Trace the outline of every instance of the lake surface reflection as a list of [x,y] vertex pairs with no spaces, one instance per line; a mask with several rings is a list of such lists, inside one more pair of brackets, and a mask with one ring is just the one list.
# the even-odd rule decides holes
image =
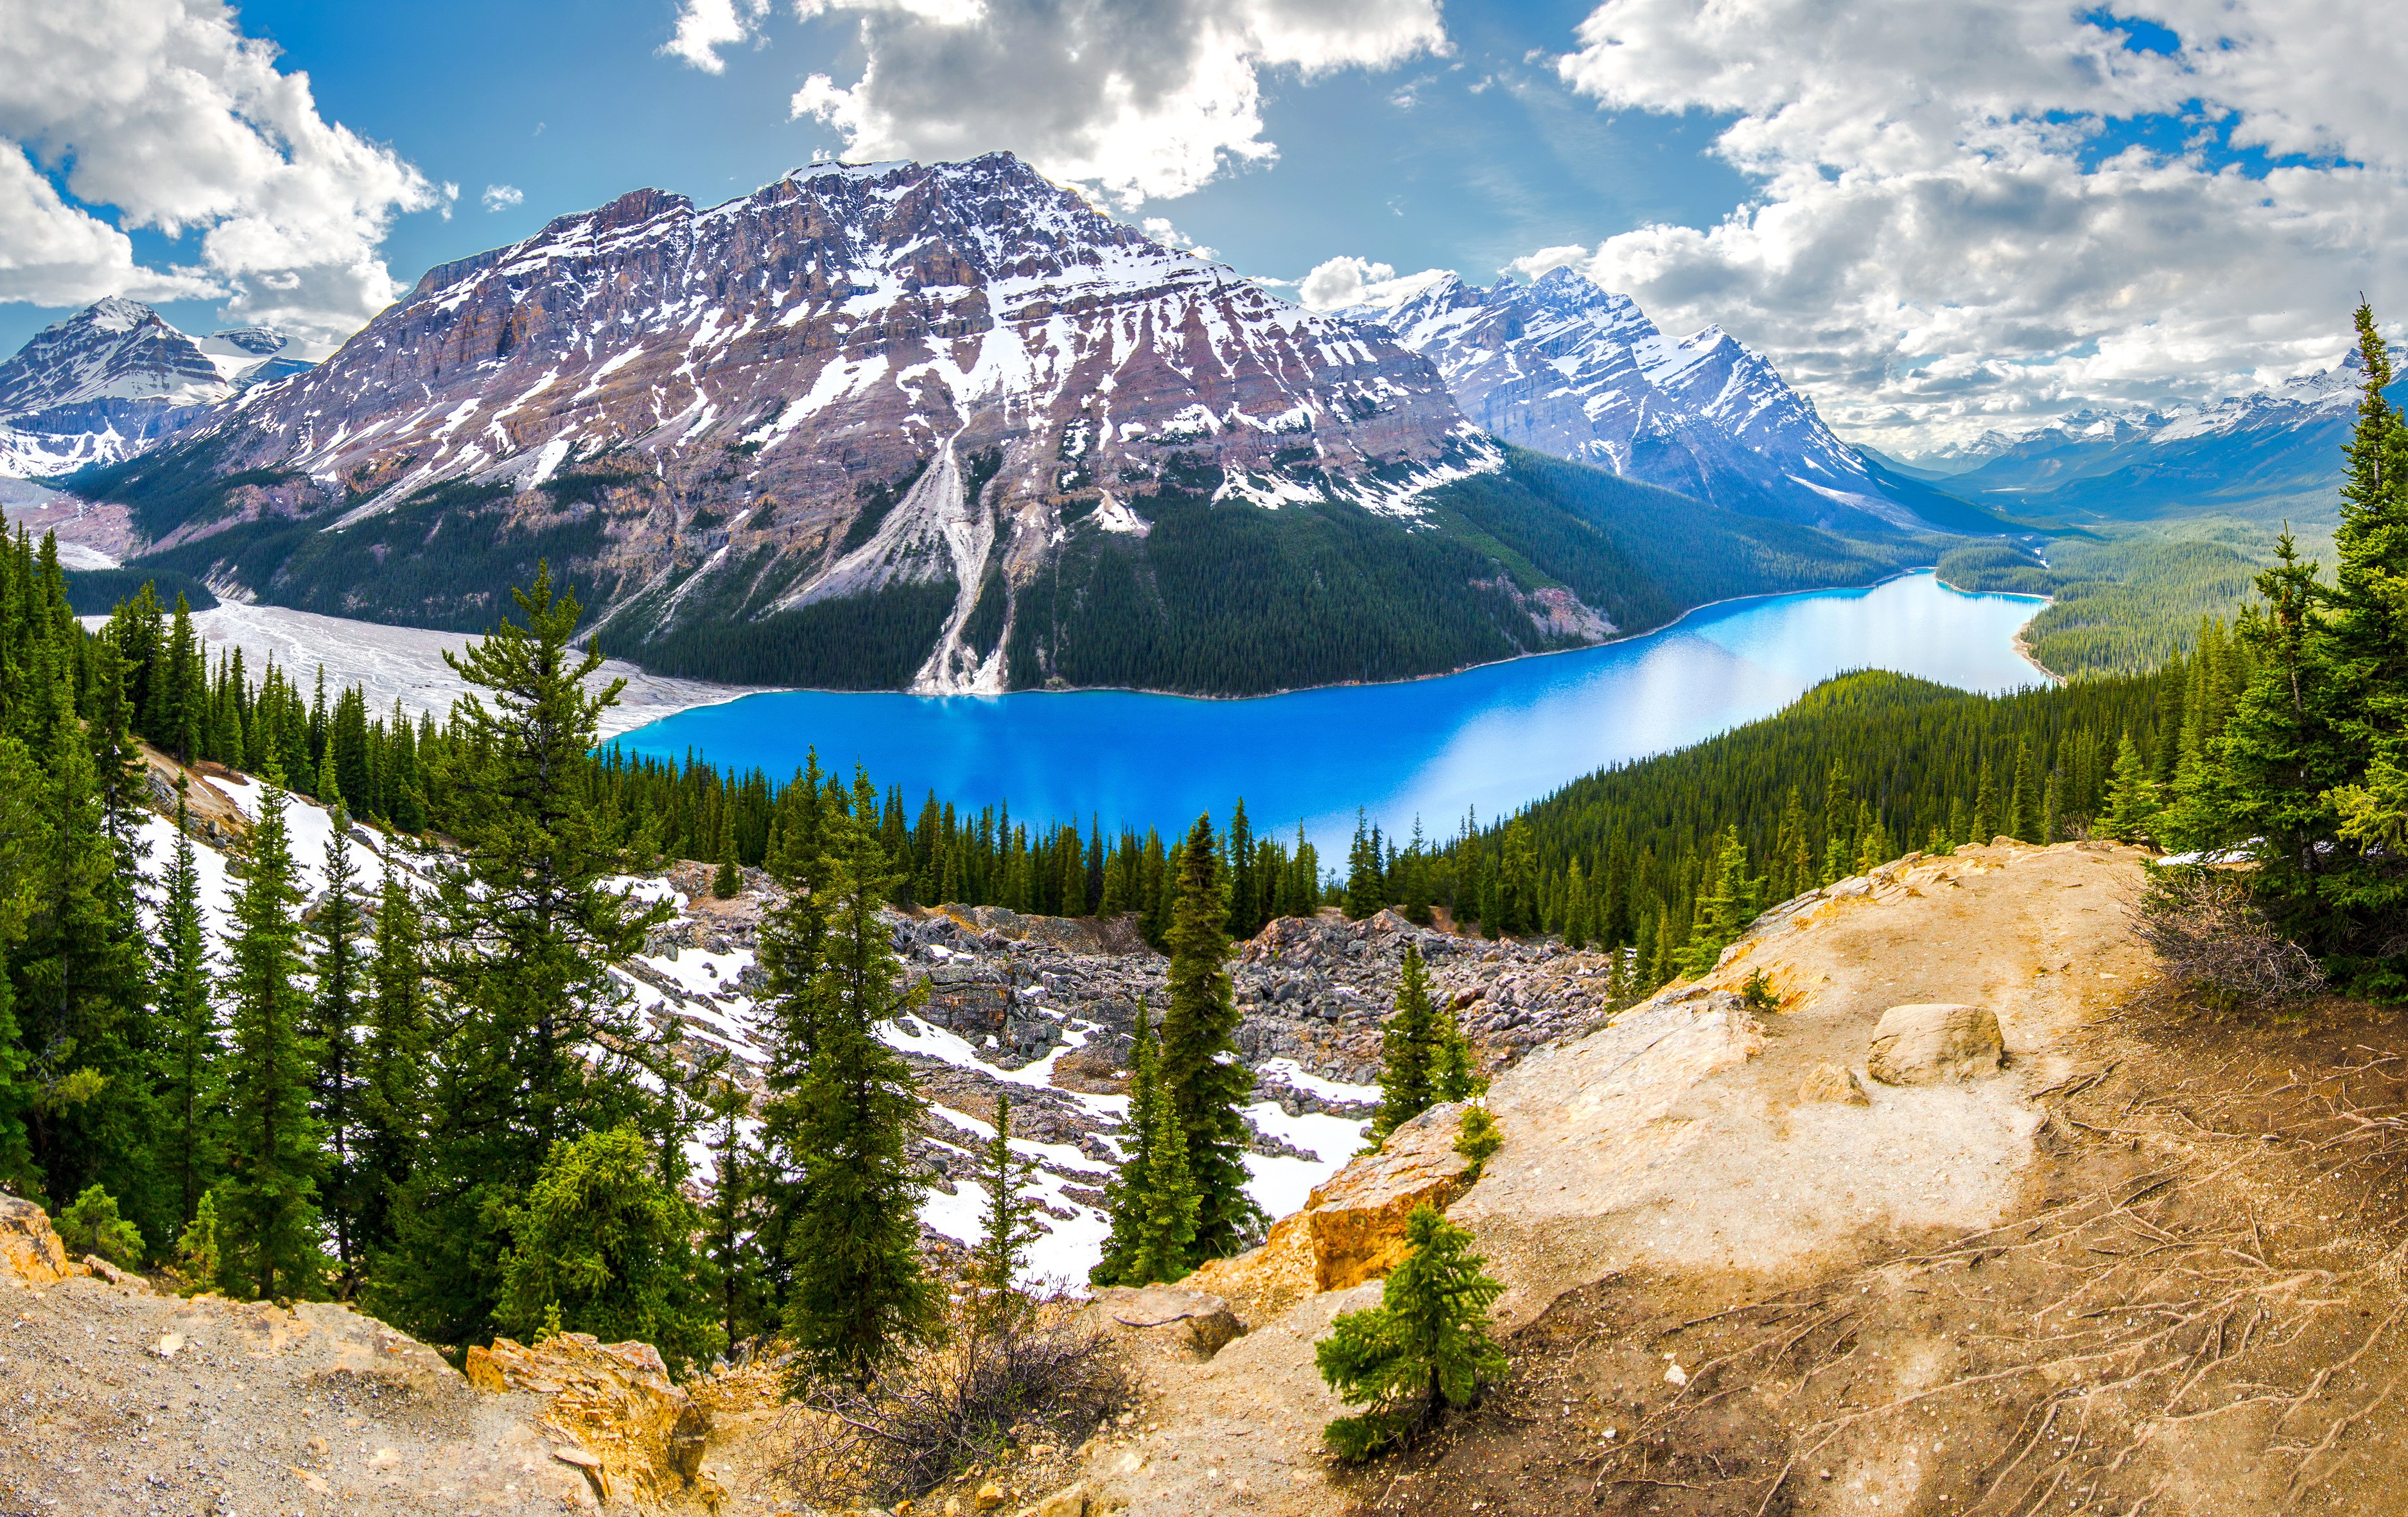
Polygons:
[[1116,692],[1023,693],[996,697],[926,697],[883,693],[776,692],[682,712],[620,737],[630,751],[681,758],[690,750],[723,766],[788,776],[814,745],[824,765],[848,771],[858,760],[881,786],[899,782],[914,809],[926,791],[973,808],[1005,798],[1023,820],[1099,816],[1104,825],[1182,827],[1207,809],[1219,821],[1240,794],[1257,829],[1305,827],[1327,859],[1351,833],[1358,805],[1391,833],[1408,833],[1417,816],[1430,834],[1451,834],[1469,808],[1484,820],[1510,811],[1601,766],[1681,747],[1774,711],[1820,680],[1842,671],[1883,667],[1979,692],[2004,692],[2042,681],[2010,644],[2042,602],[2033,597],[1960,594],[1925,572],[1867,589],[1805,593],[1715,605],[1652,635],[1602,648],[1521,660],[1421,681],[1322,689],[1240,701]]

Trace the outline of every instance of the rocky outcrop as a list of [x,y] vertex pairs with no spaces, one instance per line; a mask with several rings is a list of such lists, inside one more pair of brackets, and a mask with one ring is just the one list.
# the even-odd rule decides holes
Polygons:
[[36,1204],[12,1195],[0,1195],[0,1260],[19,1280],[29,1285],[46,1285],[87,1272],[86,1267],[71,1261],[46,1211]]
[[2004,1040],[1996,1016],[1984,1007],[1943,1004],[1912,1004],[1890,1008],[1876,1025],[1868,1053],[1867,1069],[1873,1079],[1891,1085],[1915,1085],[1967,1081],[1996,1073],[2005,1061]]
[[1101,1287],[1093,1292],[1093,1309],[1100,1320],[1119,1329],[1144,1333],[1166,1332],[1206,1359],[1245,1331],[1245,1325],[1224,1298],[1193,1286],[1154,1284],[1141,1287]]
[[[490,1348],[469,1347],[464,1369],[471,1384],[494,1394],[524,1390],[549,1398],[541,1424],[571,1442],[553,1456],[585,1472],[605,1504],[623,1489],[645,1503],[690,1495],[699,1479],[710,1418],[686,1391],[671,1382],[659,1352],[648,1343],[630,1342],[604,1345],[588,1334],[564,1333],[530,1347],[497,1338]],[[705,1504],[716,1504],[706,1491]]]
[[1312,1192],[1303,1209],[1275,1223],[1262,1247],[1233,1258],[1208,1262],[1183,1282],[1194,1289],[1228,1296],[1249,1322],[1269,1321],[1307,1295],[1343,1290],[1384,1277],[1404,1258],[1404,1220],[1421,1205],[1444,1209],[1469,1184],[1472,1164],[1454,1149],[1466,1108],[1461,1102],[1435,1107],[1399,1126],[1377,1151],[1354,1159],[1336,1177]]

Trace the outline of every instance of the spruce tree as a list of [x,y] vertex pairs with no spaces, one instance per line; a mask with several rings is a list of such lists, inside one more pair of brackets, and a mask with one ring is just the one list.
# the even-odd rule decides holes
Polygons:
[[1156,1052],[1142,995],[1136,1014],[1127,1090],[1129,1105],[1119,1129],[1120,1166],[1105,1186],[1105,1210],[1111,1226],[1097,1265],[1090,1270],[1090,1283],[1104,1285],[1146,1283],[1134,1278],[1135,1266],[1146,1230],[1145,1191],[1151,1168],[1151,1144],[1157,1127],[1155,1112],[1159,1098]]
[[2153,827],[2158,808],[2154,782],[2149,779],[2146,765],[2128,733],[2120,738],[2100,827],[2110,837],[2126,842],[2148,840],[2153,835]]
[[1724,950],[1759,915],[1758,895],[1761,882],[1749,875],[1746,851],[1734,823],[1718,840],[1707,894],[1700,895],[1691,937],[1681,963],[1681,971],[1693,978],[1712,971]]
[[1371,1124],[1370,1146],[1375,1148],[1398,1127],[1427,1109],[1435,1101],[1434,1077],[1441,1051],[1438,1017],[1432,1007],[1426,966],[1417,944],[1406,944],[1395,1009],[1383,1027],[1380,1106]]
[[1979,770],[1976,793],[1971,816],[1971,833],[1968,841],[1986,847],[1999,834],[2001,820],[1995,781],[1988,761],[1985,756]]
[[158,932],[160,963],[158,1008],[165,1033],[160,1071],[161,1109],[167,1123],[163,1158],[171,1170],[178,1201],[177,1233],[193,1221],[202,1197],[215,1182],[223,1156],[224,1072],[208,938],[201,909],[197,862],[191,837],[186,780],[178,776],[176,840],[166,875]]
[[1343,911],[1349,920],[1359,921],[1377,912],[1384,904],[1380,855],[1364,810],[1358,808],[1357,823],[1349,852],[1349,872]]
[[1490,1335],[1487,1312],[1504,1286],[1482,1272],[1485,1260],[1470,1252],[1471,1235],[1426,1204],[1416,1208],[1406,1221],[1407,1254],[1383,1282],[1381,1306],[1340,1314],[1315,1350],[1316,1365],[1325,1381],[1347,1403],[1369,1403],[1368,1411],[1332,1422],[1324,1439],[1342,1459],[1361,1460],[1414,1430],[1446,1408],[1469,1405],[1483,1381],[1502,1377],[1509,1364]]
[[308,1296],[321,1290],[323,1263],[319,1247],[318,1180],[322,1168],[322,1131],[309,1102],[318,1053],[307,1035],[308,999],[297,981],[303,971],[297,918],[301,897],[285,820],[285,794],[271,782],[263,797],[249,845],[248,873],[236,905],[227,988],[232,1009],[229,1079],[228,1178],[218,1189],[221,1281],[235,1294],[254,1297]]
[[356,1152],[358,1214],[354,1224],[359,1251],[369,1255],[392,1244],[391,1199],[410,1179],[425,1129],[429,1054],[433,1039],[426,980],[423,919],[417,894],[387,856],[380,889],[370,974],[367,1031],[361,1057],[358,1108],[360,1133]]
[[394,1240],[374,1262],[367,1297],[377,1314],[434,1341],[462,1343],[489,1333],[501,1291],[509,1223],[559,1143],[633,1121],[653,1131],[668,1120],[663,1095],[673,1074],[660,1033],[649,1029],[612,969],[640,952],[648,928],[666,917],[666,903],[639,908],[608,883],[623,864],[615,845],[600,834],[591,807],[598,716],[618,699],[624,680],[592,691],[583,683],[603,663],[598,650],[571,646],[580,609],[572,594],[554,594],[548,565],[539,565],[533,588],[513,595],[526,624],[502,620],[484,639],[446,657],[469,688],[454,704],[442,780],[447,826],[461,851],[439,873],[428,956],[446,1030],[425,1106],[426,1130],[409,1177],[391,1209]]
[[752,1100],[746,1089],[724,1078],[724,1066],[706,1076],[707,1143],[711,1155],[713,1171],[704,1230],[718,1304],[719,1322],[725,1340],[732,1345],[752,1336],[767,1327],[769,1281],[763,1267],[762,1234],[767,1196],[763,1184],[765,1168],[751,1118]]
[[332,826],[324,855],[325,896],[311,930],[319,944],[312,967],[314,985],[306,1034],[317,1052],[313,1109],[326,1142],[325,1170],[321,1182],[322,1203],[335,1238],[337,1266],[349,1282],[359,1263],[360,1217],[366,1205],[366,1189],[374,1182],[362,1165],[357,1036],[366,987],[360,941],[365,928],[357,893],[357,870],[351,858],[348,813],[338,805],[331,814]]
[[1010,1109],[1009,1092],[998,1092],[994,1118],[995,1135],[982,1146],[978,1177],[989,1195],[981,1240],[971,1251],[970,1277],[980,1297],[980,1314],[990,1322],[1007,1313],[1030,1246],[1046,1234],[1035,1220],[1036,1205],[1026,1194],[1039,1169],[1038,1162],[1015,1154],[1010,1147],[1009,1127]]
[[1139,1208],[1131,1263],[1120,1282],[1138,1285],[1182,1279],[1203,1255],[1198,1239],[1199,1226],[1206,1199],[1197,1185],[1189,1157],[1190,1150],[1179,1126],[1175,1101],[1166,1087],[1164,1066],[1157,1063],[1150,1074],[1154,1089],[1143,1168],[1137,1194]]
[[1249,1174],[1243,1158],[1251,1137],[1240,1110],[1253,1086],[1251,1073],[1239,1059],[1234,1037],[1239,1022],[1226,963],[1228,952],[1213,835],[1208,817],[1197,817],[1181,851],[1168,935],[1168,1009],[1162,1026],[1161,1072],[1171,1099],[1176,1127],[1184,1138],[1188,1168],[1200,1200],[1194,1248],[1198,1260],[1235,1254],[1263,1219],[1260,1210],[1244,1189]]
[[908,1066],[878,1038],[876,1028],[923,1003],[924,983],[904,990],[888,930],[880,918],[888,886],[886,852],[871,827],[874,816],[824,818],[826,939],[821,966],[809,992],[809,1052],[793,1143],[802,1167],[801,1193],[786,1242],[794,1281],[785,1315],[786,1334],[796,1349],[796,1379],[865,1382],[908,1346],[927,1339],[939,1330],[940,1295],[921,1266],[915,1209],[924,1189],[908,1158],[905,1141],[921,1115],[922,1102]]

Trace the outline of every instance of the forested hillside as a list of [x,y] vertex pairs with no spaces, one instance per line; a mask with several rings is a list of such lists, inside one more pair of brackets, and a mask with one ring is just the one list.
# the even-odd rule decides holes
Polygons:
[[1953,549],[1939,561],[1939,578],[1963,591],[2050,595],[2054,603],[2039,611],[2026,635],[2034,657],[2049,670],[2066,678],[2145,672],[2191,649],[2203,619],[2230,620],[2248,597],[2264,558],[2227,541],[2149,534],[2101,540],[2068,537],[2048,544],[2046,563],[2031,551],[2007,540],[1974,543]]

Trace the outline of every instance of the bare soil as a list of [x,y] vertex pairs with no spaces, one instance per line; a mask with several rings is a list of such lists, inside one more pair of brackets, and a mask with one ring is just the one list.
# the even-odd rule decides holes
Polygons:
[[2057,1042],[2071,1068],[2033,1096],[2046,1114],[2008,1215],[1988,1226],[1866,1229],[1845,1256],[1760,1271],[1641,1263],[1564,1295],[1510,1338],[1510,1381],[1411,1452],[1344,1477],[1359,1513],[2028,1513],[2209,1514],[2408,1511],[2401,1378],[2408,1373],[2403,1265],[2408,1250],[2408,1023],[2397,1012],[2335,1000],[2279,1024],[2233,1022],[2148,994]]

